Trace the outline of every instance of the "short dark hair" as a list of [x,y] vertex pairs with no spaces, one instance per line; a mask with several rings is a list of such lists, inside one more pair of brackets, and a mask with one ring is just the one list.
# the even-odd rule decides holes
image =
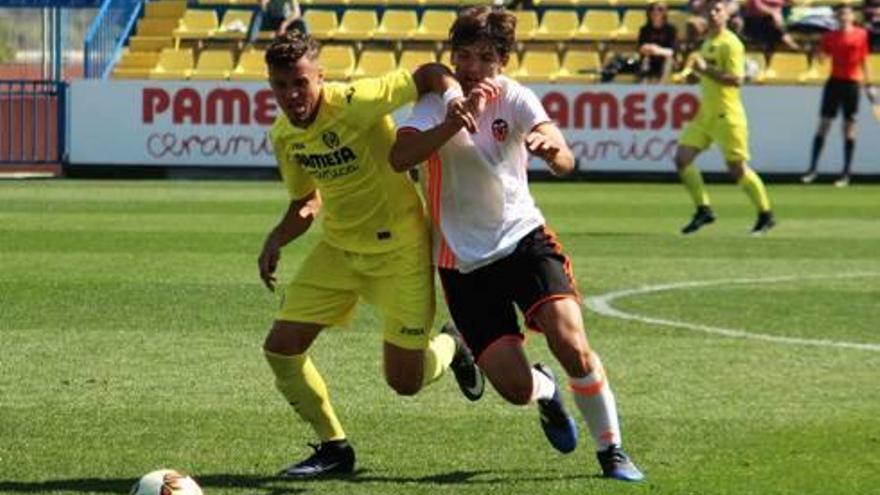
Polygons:
[[295,30],[276,36],[267,49],[265,55],[265,62],[270,67],[291,67],[301,58],[305,56],[312,60],[317,59],[320,47],[317,41],[308,34]]
[[470,45],[483,40],[488,40],[502,60],[509,56],[515,45],[515,33],[517,18],[510,12],[502,8],[494,8],[486,6],[475,6],[461,10],[449,31],[449,38],[453,51],[461,47]]

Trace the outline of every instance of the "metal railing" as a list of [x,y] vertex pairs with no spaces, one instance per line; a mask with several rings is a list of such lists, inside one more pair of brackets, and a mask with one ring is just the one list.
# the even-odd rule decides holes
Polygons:
[[59,81],[50,81],[0,80],[0,166],[7,164],[52,164],[61,163],[65,154],[66,83]]
[[121,49],[143,8],[144,0],[105,0],[101,8],[92,23],[85,39],[84,54],[84,72],[86,78],[104,78],[108,75],[117,54]]

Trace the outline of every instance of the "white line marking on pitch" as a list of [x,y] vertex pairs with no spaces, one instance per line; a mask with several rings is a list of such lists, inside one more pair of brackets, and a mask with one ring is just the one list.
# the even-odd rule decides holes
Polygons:
[[651,324],[685,329],[734,338],[753,339],[781,344],[844,348],[871,351],[880,351],[880,344],[864,343],[779,336],[748,332],[743,330],[719,327],[664,319],[624,312],[612,306],[614,300],[626,297],[674,290],[714,286],[741,284],[762,284],[815,279],[839,279],[873,277],[880,276],[880,273],[850,273],[848,274],[800,276],[786,276],[695,281],[661,284],[632,289],[625,289],[585,298],[585,303],[589,309],[605,316]]

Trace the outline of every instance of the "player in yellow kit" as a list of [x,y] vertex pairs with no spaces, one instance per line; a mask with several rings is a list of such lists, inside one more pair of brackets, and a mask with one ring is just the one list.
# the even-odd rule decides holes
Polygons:
[[376,306],[384,318],[384,365],[386,382],[401,395],[414,395],[422,386],[438,378],[451,365],[456,373],[470,374],[471,384],[482,392],[483,381],[466,346],[461,345],[457,335],[442,334],[430,338],[435,301],[428,226],[422,203],[408,176],[393,172],[387,159],[394,139],[394,125],[389,113],[429,91],[445,94],[453,118],[472,121],[472,116],[466,112],[460,86],[444,66],[430,63],[411,73],[402,69],[374,79],[364,79],[348,84],[324,82],[315,40],[297,31],[277,38],[265,52],[271,86],[281,112],[269,132],[281,174],[291,200],[286,214],[266,238],[259,260],[260,277],[274,291],[280,248],[306,232],[318,212],[322,211],[324,236],[307,257],[286,290],[280,310],[264,344],[264,354],[274,374],[277,388],[300,416],[312,426],[322,442],[312,456],[281,471],[283,476],[306,477],[353,472],[354,452],[331,405],[324,381],[306,352],[323,328],[348,323],[360,297]]
[[682,233],[689,234],[714,221],[715,217],[699,170],[693,163],[697,156],[715,142],[720,149],[730,174],[744,190],[758,211],[758,218],[751,231],[755,235],[765,234],[776,224],[763,182],[756,172],[748,166],[749,154],[747,120],[740,93],[744,70],[744,48],[742,42],[726,26],[729,14],[722,0],[712,0],[707,7],[709,32],[698,53],[692,57],[692,70],[699,78],[702,95],[700,109],[694,119],[682,132],[675,157],[676,168],[697,209],[691,221],[682,229]]

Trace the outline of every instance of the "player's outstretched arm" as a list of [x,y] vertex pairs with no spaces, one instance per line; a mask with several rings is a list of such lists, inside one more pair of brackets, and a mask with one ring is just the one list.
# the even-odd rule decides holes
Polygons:
[[571,173],[574,169],[574,157],[561,132],[556,125],[550,122],[544,122],[536,126],[525,138],[525,144],[528,151],[532,154],[542,159],[547,163],[554,175],[563,176]]
[[419,97],[428,93],[435,93],[441,96],[448,91],[457,91],[458,96],[462,94],[461,86],[452,73],[445,65],[438,63],[430,63],[419,66],[413,73],[413,80],[416,86]]
[[305,197],[291,201],[287,211],[279,223],[266,237],[258,262],[260,278],[269,290],[274,291],[276,280],[274,275],[279,261],[281,248],[300,236],[308,230],[319,210],[321,203],[320,196],[316,190]]

